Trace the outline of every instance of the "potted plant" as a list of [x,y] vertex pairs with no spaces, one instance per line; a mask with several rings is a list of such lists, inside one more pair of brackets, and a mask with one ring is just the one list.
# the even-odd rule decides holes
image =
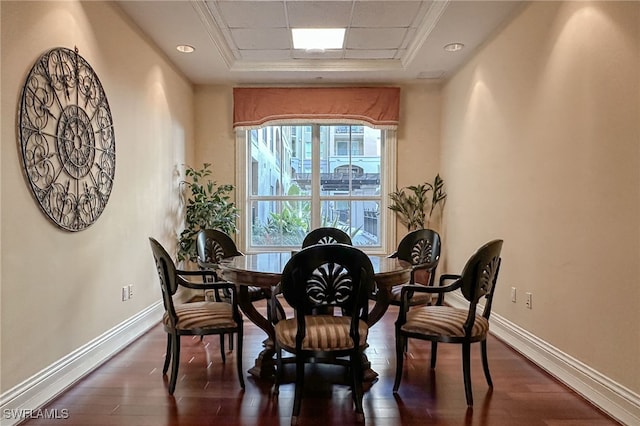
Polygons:
[[185,170],[185,180],[180,182],[181,193],[185,201],[185,227],[178,237],[178,261],[188,260],[193,262],[197,261],[196,236],[201,229],[217,229],[231,235],[237,231],[236,220],[238,216],[238,209],[232,201],[230,195],[234,188],[231,184],[218,185],[207,177],[211,174],[210,163],[205,163],[201,169],[197,169],[187,166]]
[[409,186],[399,189],[389,194],[392,202],[388,208],[396,212],[402,224],[406,226],[409,232],[416,229],[425,229],[425,223],[428,227],[434,210],[438,205],[442,210],[447,195],[444,189],[444,182],[438,173],[432,183],[426,182],[422,184]]

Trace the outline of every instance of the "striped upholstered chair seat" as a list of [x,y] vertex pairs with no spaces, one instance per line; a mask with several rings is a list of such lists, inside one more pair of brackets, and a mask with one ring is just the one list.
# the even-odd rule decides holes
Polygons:
[[[465,337],[464,324],[468,316],[468,310],[455,308],[447,306],[424,306],[411,309],[407,314],[407,320],[401,327],[402,332],[444,337],[456,337],[461,338]],[[469,338],[472,340],[485,337],[489,328],[489,323],[487,319],[480,315],[476,315],[476,319],[473,325]]]
[[[233,317],[233,311],[231,303],[202,301],[175,305],[175,310],[178,320],[176,327],[179,330],[188,330],[201,329],[199,330],[229,328],[237,327],[237,324]],[[163,323],[166,327],[170,324],[169,316],[166,312],[163,316]]]
[[[340,350],[347,350],[353,348],[353,342],[349,334],[351,318],[338,316],[324,315],[306,316],[306,334],[302,344],[302,349],[306,350],[324,352]],[[275,334],[282,348],[288,351],[294,351],[296,345],[297,321],[294,317],[277,323],[275,327]],[[359,320],[360,347],[365,347],[368,334],[368,325],[363,321]]]

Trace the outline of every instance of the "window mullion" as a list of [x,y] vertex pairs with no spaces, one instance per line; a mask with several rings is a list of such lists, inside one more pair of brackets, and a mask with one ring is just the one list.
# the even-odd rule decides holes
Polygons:
[[321,219],[321,202],[320,198],[321,166],[320,125],[318,124],[312,124],[312,175],[311,196],[312,200],[311,219],[311,230],[320,227]]

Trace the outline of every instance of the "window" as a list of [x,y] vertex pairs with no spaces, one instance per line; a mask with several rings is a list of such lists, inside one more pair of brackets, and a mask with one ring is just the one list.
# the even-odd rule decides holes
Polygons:
[[256,144],[253,137],[255,130],[237,132],[238,152],[237,200],[241,212],[239,244],[247,252],[299,249],[304,237],[310,230],[323,226],[337,227],[349,233],[355,245],[371,253],[388,253],[387,242],[394,239],[390,232],[394,227],[393,216],[388,213],[386,196],[394,186],[395,144],[395,132],[358,125],[328,125],[311,123],[306,124],[267,126],[261,128],[260,135],[269,138],[271,134],[276,140]]
[[334,131],[335,151],[336,155],[347,156],[350,154],[356,156],[364,156],[364,126],[333,126]]

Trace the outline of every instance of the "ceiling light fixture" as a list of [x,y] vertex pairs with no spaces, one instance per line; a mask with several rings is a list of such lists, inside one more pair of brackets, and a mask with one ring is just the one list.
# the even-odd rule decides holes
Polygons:
[[454,43],[450,43],[444,46],[443,49],[448,52],[455,52],[459,51],[463,49],[465,45],[461,43],[456,43],[458,42]]
[[345,28],[291,28],[294,49],[303,49],[310,52],[323,52],[329,49],[342,49],[344,42]]
[[191,53],[195,51],[195,49],[193,46],[184,44],[186,45],[180,45],[176,46],[176,48],[179,52],[186,53]]

